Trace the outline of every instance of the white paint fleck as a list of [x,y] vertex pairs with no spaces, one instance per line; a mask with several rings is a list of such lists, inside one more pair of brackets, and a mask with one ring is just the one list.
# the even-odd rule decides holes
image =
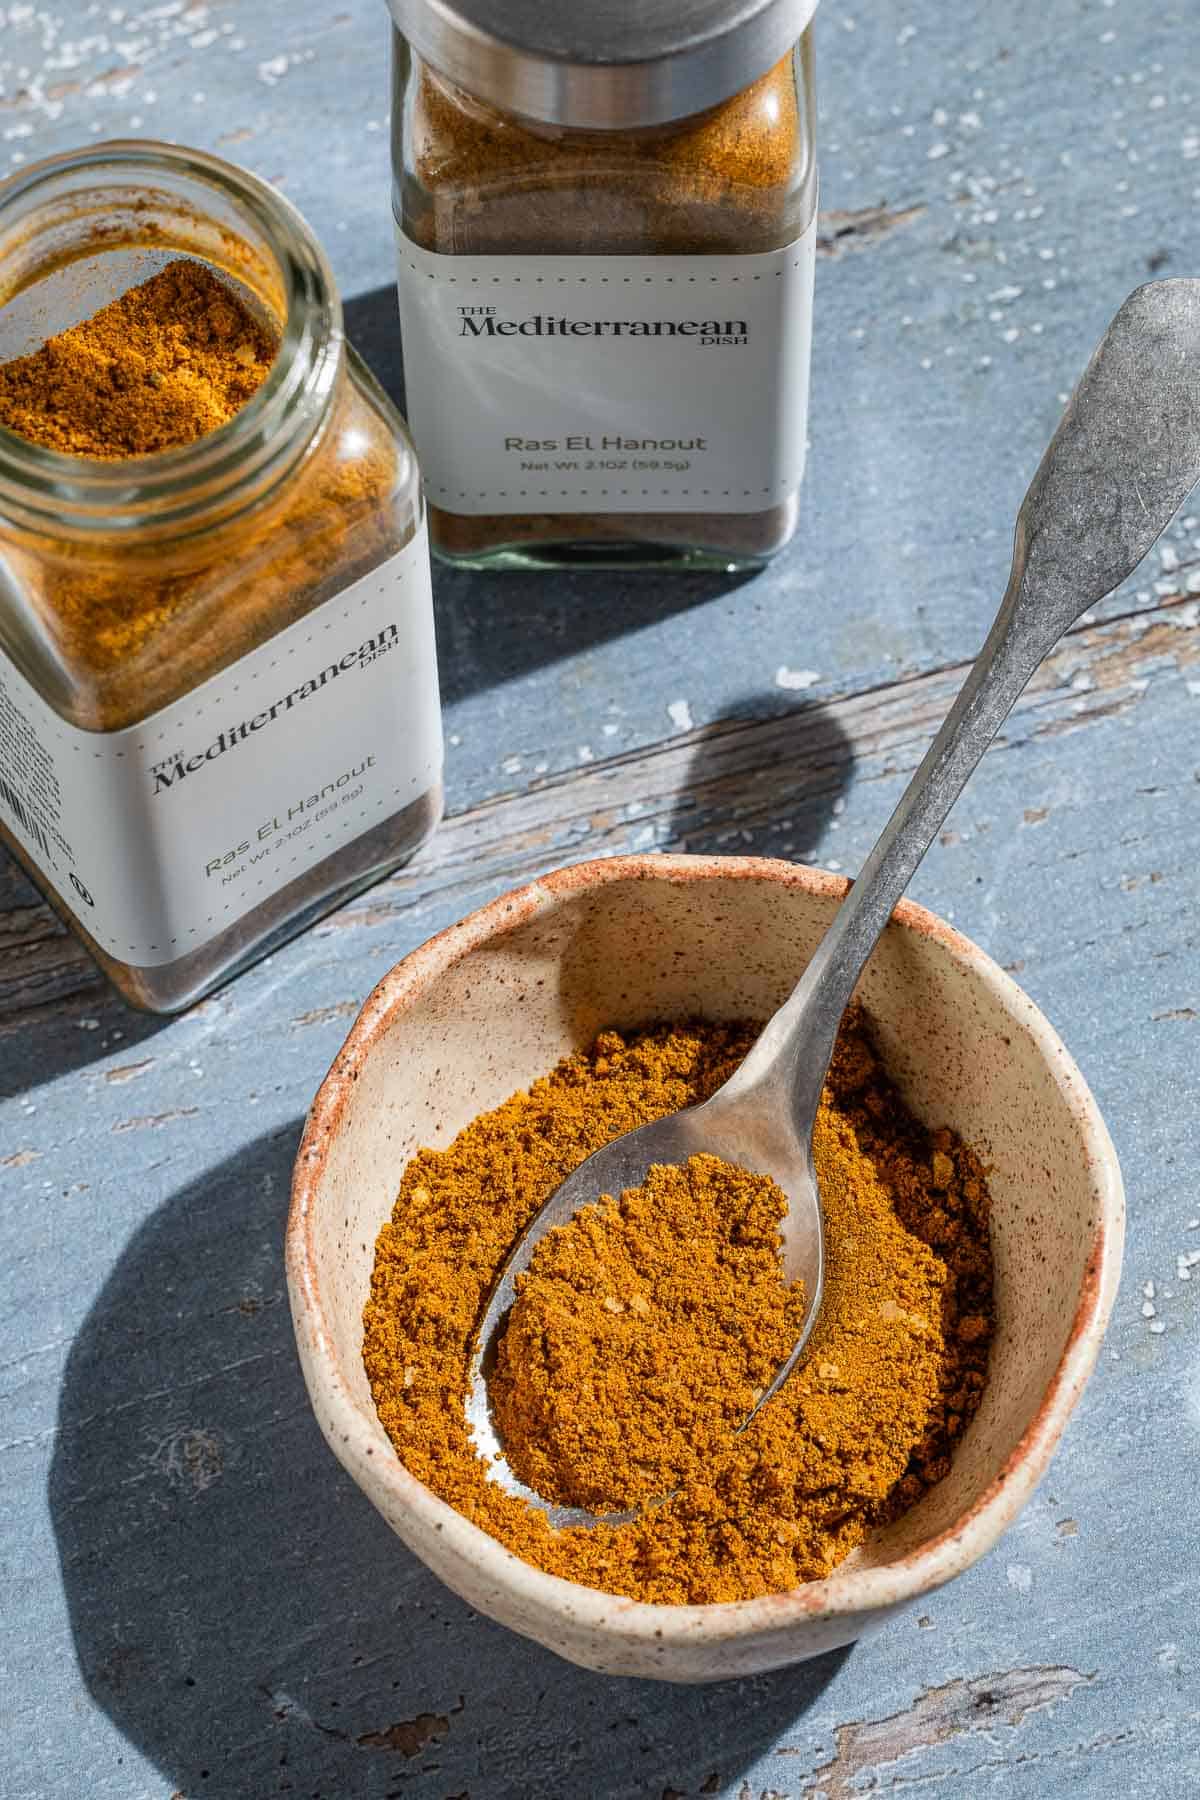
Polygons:
[[951,146],[944,141],[940,141],[930,147],[926,154],[928,160],[939,160],[949,154]]
[[1153,1280],[1148,1280],[1143,1285],[1142,1291],[1145,1298],[1152,1300],[1155,1298],[1155,1284]]
[[669,703],[667,707],[668,716],[676,730],[680,732],[687,732],[694,729],[694,723],[689,703],[686,699],[678,699]]
[[794,691],[809,689],[821,680],[820,672],[809,669],[794,670],[784,665],[779,665],[775,675],[775,685],[782,689]]
[[580,763],[589,763],[595,760],[593,751],[590,746],[585,744],[578,747],[577,752],[577,757]]
[[518,755],[510,755],[504,759],[501,765],[502,772],[510,775],[518,773],[522,767],[522,758]]
[[1161,1320],[1154,1320],[1149,1326],[1149,1331],[1155,1335],[1161,1335],[1165,1333],[1166,1327],[1165,1323]]
[[1033,1571],[1028,1565],[1016,1564],[1010,1564],[1007,1568],[1007,1579],[1010,1586],[1022,1593],[1029,1593],[1033,1584]]

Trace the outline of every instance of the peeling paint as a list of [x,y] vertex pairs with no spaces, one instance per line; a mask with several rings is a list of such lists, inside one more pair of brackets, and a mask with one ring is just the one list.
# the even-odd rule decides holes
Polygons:
[[1036,1666],[954,1681],[923,1691],[908,1709],[879,1720],[851,1722],[834,1728],[835,1754],[817,1768],[804,1794],[829,1800],[856,1800],[863,1790],[857,1783],[859,1776],[888,1768],[921,1751],[929,1750],[965,1733],[992,1732],[999,1724],[1017,1729],[1029,1715],[1070,1698],[1074,1691],[1095,1678],[1068,1666]]
[[357,1737],[356,1742],[361,1747],[398,1751],[407,1758],[413,1758],[429,1745],[442,1742],[449,1733],[449,1716],[425,1712],[411,1719],[397,1722],[383,1730],[370,1732]]
[[359,1009],[359,1002],[349,1000],[310,1010],[297,1016],[290,1021],[291,1029],[301,1029],[330,1022],[334,1020],[355,1016]]
[[817,253],[832,258],[839,257],[848,251],[868,248],[912,223],[926,212],[925,204],[917,204],[906,207],[890,210],[884,205],[851,210],[831,210],[820,213],[818,221]]
[[151,1458],[153,1467],[167,1476],[173,1486],[195,1495],[203,1494],[220,1479],[225,1467],[225,1451],[220,1435],[208,1428],[197,1426],[178,1426],[159,1442]]
[[0,1168],[9,1169],[20,1169],[40,1159],[43,1153],[31,1148],[23,1148],[0,1159]]
[[158,1129],[172,1122],[196,1116],[200,1109],[194,1106],[170,1109],[158,1114],[135,1117],[114,1123],[111,1129],[114,1134],[143,1129]]
[[357,1737],[355,1741],[359,1747],[399,1751],[406,1759],[414,1757],[429,1746],[443,1742],[449,1733],[451,1717],[465,1710],[465,1697],[460,1695],[458,1703],[445,1715],[423,1712],[410,1719],[400,1721],[384,1729],[368,1732]]
[[117,1085],[123,1084],[144,1074],[154,1066],[154,1059],[150,1058],[142,1061],[114,1068],[104,1072],[104,1079],[106,1083]]

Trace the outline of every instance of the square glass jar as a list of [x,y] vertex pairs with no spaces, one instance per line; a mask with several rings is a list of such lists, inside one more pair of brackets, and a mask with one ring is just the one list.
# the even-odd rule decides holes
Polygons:
[[529,0],[493,20],[491,0],[460,0],[455,10],[428,0],[392,0],[394,189],[409,416],[426,475],[432,544],[439,556],[468,567],[680,564],[729,568],[758,564],[783,547],[796,527],[804,453],[817,186],[811,0],[764,0],[749,9],[719,7],[716,41],[680,50],[694,5],[671,8],[673,24],[612,22],[612,6],[572,12],[568,32]]
[[0,187],[0,362],[24,356],[181,257],[199,260],[270,327],[279,344],[263,385],[226,425],[178,448],[115,460],[67,455],[0,427],[0,834],[129,1001],[157,1013],[185,1007],[414,853],[440,819],[442,746],[425,524],[417,463],[400,416],[344,340],[340,305],[325,256],[303,220],[274,189],[206,154],[142,141],[101,145],[36,164]]

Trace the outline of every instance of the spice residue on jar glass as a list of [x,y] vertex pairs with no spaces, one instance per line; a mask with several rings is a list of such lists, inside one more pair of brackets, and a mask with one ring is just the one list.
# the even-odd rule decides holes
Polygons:
[[127,998],[157,1012],[185,1006],[411,854],[440,817],[442,747],[426,534],[416,462],[399,416],[344,341],[340,306],[324,255],[301,218],[266,184],[204,154],[140,142],[108,145],[41,163],[0,187],[0,830]]
[[843,1025],[817,1122],[814,1149],[827,1238],[826,1294],[803,1361],[739,1434],[736,1429],[793,1341],[804,1297],[783,1284],[776,1249],[783,1197],[770,1182],[705,1157],[652,1175],[643,1189],[585,1212],[543,1240],[513,1309],[493,1377],[493,1404],[510,1464],[543,1497],[597,1511],[671,1495],[626,1523],[562,1528],[490,1479],[465,1424],[469,1362],[479,1311],[515,1238],[544,1200],[586,1156],[621,1133],[706,1098],[730,1076],[757,1036],[757,1027],[685,1023],[603,1035],[524,1092],[471,1122],[444,1151],[421,1150],[405,1171],[391,1221],[380,1231],[364,1330],[364,1360],[379,1416],[407,1470],[527,1562],[586,1585],[643,1600],[696,1605],[781,1592],[826,1575],[878,1527],[901,1515],[943,1476],[985,1389],[993,1319],[988,1187],[978,1157],[949,1130],[927,1130],[912,1118],[879,1063],[865,1016],[855,1011]]
[[472,566],[680,562],[727,567],[756,563],[778,551],[795,530],[805,450],[817,196],[811,27],[816,0],[761,0],[749,7],[682,4],[614,25],[605,9],[574,9],[567,44],[545,7],[484,0],[390,0],[394,23],[393,159],[408,408],[430,495],[432,544],[445,557]]

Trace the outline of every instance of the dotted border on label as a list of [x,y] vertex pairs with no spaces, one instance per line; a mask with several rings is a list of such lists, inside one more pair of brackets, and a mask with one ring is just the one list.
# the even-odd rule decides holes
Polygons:
[[[389,818],[429,790],[438,776],[438,768],[421,770],[410,782],[407,789],[400,785],[382,796],[373,808],[365,808],[345,822],[353,827],[372,818],[376,827],[381,821],[381,814]],[[190,941],[215,926],[210,935],[215,936],[249,911],[256,902],[245,898],[248,890],[242,888],[243,902],[232,900],[217,913],[208,916],[203,923],[167,940],[168,947],[181,946],[181,954],[188,954]],[[361,833],[331,832],[305,841],[309,844],[331,844],[336,848],[345,846]],[[123,951],[109,951],[108,954],[142,955],[159,952],[163,946],[152,944],[128,944]],[[332,852],[327,850],[307,863],[297,874],[304,874]],[[285,880],[272,885],[271,894],[279,893],[287,884]],[[283,866],[289,868],[301,860],[298,852]],[[265,887],[265,877],[255,883],[255,890]],[[384,813],[399,799],[402,805]],[[225,916],[234,911],[236,905],[238,909],[233,918]]]
[[[434,504],[449,508],[454,500],[490,503],[513,500],[565,500],[584,511],[595,507],[597,500],[659,499],[671,502],[726,499],[765,499],[765,510],[782,503],[800,488],[804,468],[796,473],[756,488],[695,489],[690,487],[624,488],[481,490],[454,488],[425,476],[426,495]],[[719,283],[781,279],[786,272],[803,268],[811,259],[811,253],[783,260],[771,271],[736,274],[726,271],[711,275],[669,274],[662,270],[640,276],[609,277],[576,273],[529,277],[513,274],[459,276],[438,265],[453,265],[461,258],[428,251],[420,263],[401,248],[399,262],[417,276],[448,285],[528,284],[541,285],[587,284],[608,285]],[[799,242],[816,238],[816,216]],[[778,257],[779,252],[762,252],[763,258]],[[738,509],[750,513],[753,508]]]
[[[273,672],[282,663],[278,648],[285,645],[288,657],[314,643],[317,620],[325,633],[353,619],[354,612],[379,599],[385,590],[382,580],[354,602],[347,605],[344,594],[332,595],[303,617],[212,676],[190,693],[170,702],[139,723],[113,732],[90,732],[63,721],[44,701],[52,736],[78,754],[87,754],[75,734],[88,738],[132,740],[134,733],[147,732],[176,709],[182,713],[186,705],[188,720],[204,717],[221,698],[210,691],[207,699],[194,703],[244,662],[250,662],[274,645],[277,653],[260,668],[247,671],[241,680],[254,683]],[[424,523],[406,545],[353,584],[355,589],[374,578],[404,573],[395,566],[403,559],[411,563],[419,559],[410,553],[415,547],[426,552],[427,532]],[[156,732],[153,744],[147,741],[130,744],[133,751],[143,753],[160,743],[177,727],[164,724]],[[125,749],[91,750],[93,760],[101,761],[113,756],[123,759],[128,753]],[[290,644],[287,640],[308,623],[314,627]],[[342,610],[335,616],[324,616],[341,602]],[[242,683],[235,683],[227,692],[240,693]]]
[[[427,496],[436,504],[444,504],[448,498],[483,500],[565,498],[575,501],[585,510],[596,497],[633,498],[654,498],[654,489],[593,489],[584,495],[571,490],[500,490],[476,492],[462,489],[453,491],[427,485]],[[659,497],[674,500],[685,498],[719,499],[724,498],[753,498],[758,494],[782,500],[798,489],[802,476],[796,475],[771,486],[765,485],[760,489],[719,489],[665,488],[658,490]]]
[[[453,285],[479,285],[507,283],[520,284],[527,281],[532,285],[578,283],[585,284],[592,280],[598,285],[611,284],[615,281],[624,284],[666,282],[722,282],[759,281],[766,278],[765,272],[742,276],[727,273],[708,276],[676,276],[664,274],[648,274],[642,277],[626,276],[617,278],[605,276],[567,275],[526,277],[511,274],[505,275],[463,277],[425,267],[409,258],[404,258],[406,265],[414,274]],[[773,271],[773,278],[780,279],[789,265],[783,264]],[[800,268],[806,259],[796,257],[789,266],[794,269]],[[460,259],[449,256],[442,260],[453,262]]]
[[[339,593],[318,604],[310,613],[215,674],[190,693],[172,701],[142,722],[111,733],[92,733],[63,721],[24,677],[20,680],[39,704],[39,721],[53,751],[67,750],[97,762],[146,754],[183,727],[185,713],[189,727],[247,687],[271,675],[289,658],[314,644],[319,636],[352,622],[356,614],[383,598],[390,582],[407,579],[410,569],[428,573],[427,527],[424,519],[408,542],[352,585],[353,599]],[[201,922],[166,940],[166,946],[154,943],[111,944],[96,937],[107,955],[134,957],[161,953],[164,947],[178,947],[186,955],[196,937],[216,935],[257,904],[244,886],[240,895]],[[400,784],[343,822],[350,830],[330,831],[305,843],[344,847],[360,834],[356,827],[368,820],[376,827],[399,799],[404,807],[429,789],[438,776],[438,766],[423,767],[405,784]],[[35,868],[49,880],[51,873],[25,841],[23,833],[7,825]],[[244,671],[241,680],[217,693],[214,689],[242,664],[262,658],[261,666]],[[118,748],[109,741],[104,749],[89,749],[81,739],[124,740],[130,748]],[[333,852],[324,849],[320,855],[306,860],[302,874]],[[280,867],[289,868],[303,860],[299,851]],[[272,883],[271,892],[278,893],[287,883]],[[257,880],[253,892],[266,886],[266,877]]]

